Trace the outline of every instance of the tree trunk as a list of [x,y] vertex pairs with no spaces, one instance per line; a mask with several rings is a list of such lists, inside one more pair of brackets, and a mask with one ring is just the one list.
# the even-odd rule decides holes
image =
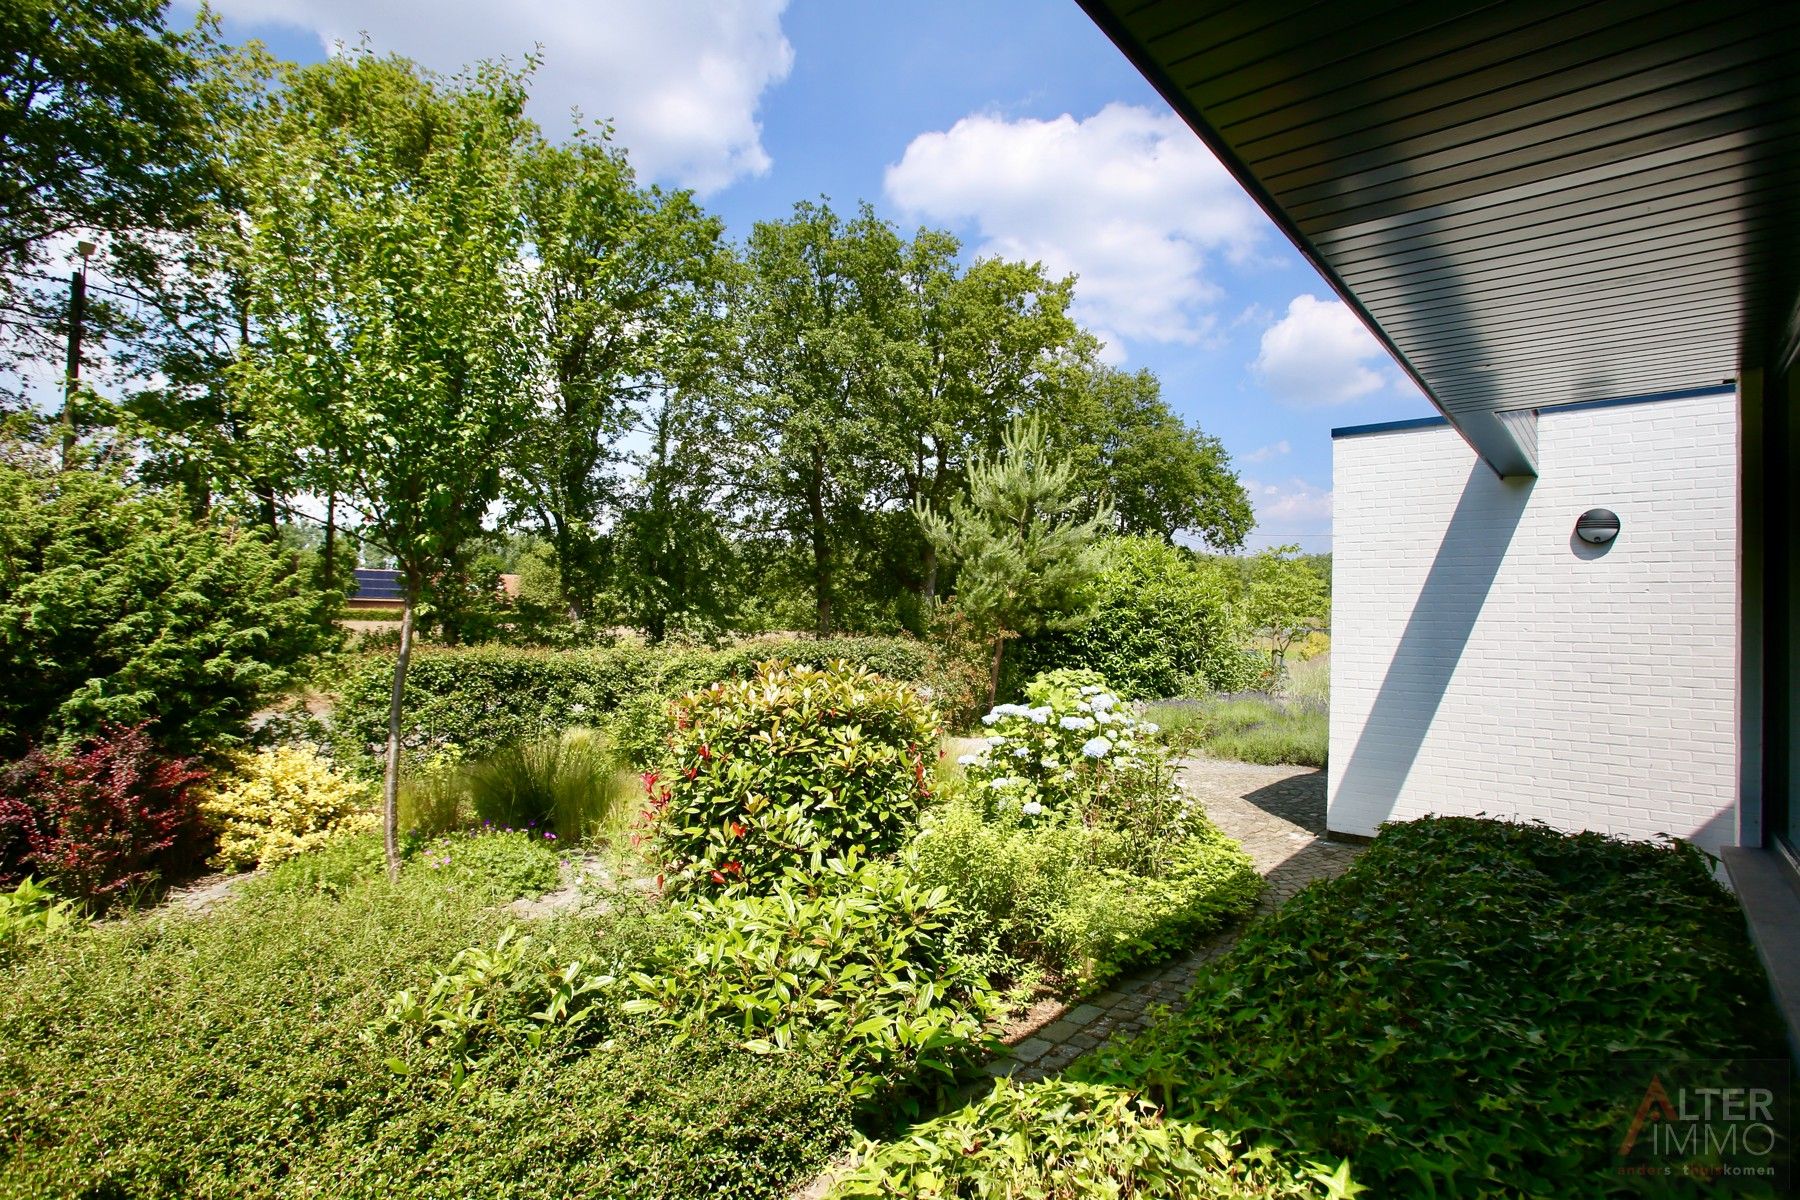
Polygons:
[[928,604],[935,599],[938,570],[938,556],[936,546],[927,541],[922,560],[922,581],[920,589],[920,598]]
[[258,480],[254,487],[261,511],[261,521],[273,535],[278,532],[278,511],[275,490],[273,484],[266,480]]
[[833,623],[832,564],[824,507],[824,466],[822,450],[816,446],[812,453],[811,472],[808,487],[808,497],[814,567],[814,582],[817,606],[816,631],[818,638],[831,637]]
[[328,492],[327,510],[324,534],[323,555],[323,585],[328,590],[335,585],[335,552],[336,530],[335,516],[336,494],[334,489]]
[[398,655],[396,661],[390,702],[387,749],[383,789],[383,816],[385,855],[390,882],[397,881],[400,868],[397,823],[397,795],[400,769],[401,727],[404,686],[412,649],[416,584],[409,578],[406,587]]
[[1002,632],[996,636],[989,677],[989,688],[987,705],[990,710],[994,707],[997,697],[997,688],[1000,681],[1005,641],[1005,636]]

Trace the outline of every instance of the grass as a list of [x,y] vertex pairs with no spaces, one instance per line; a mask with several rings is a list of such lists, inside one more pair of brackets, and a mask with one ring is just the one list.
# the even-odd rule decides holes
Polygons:
[[419,771],[403,785],[399,801],[401,828],[410,833],[433,835],[478,823],[505,828],[552,828],[564,843],[604,841],[615,837],[631,817],[633,804],[641,791],[637,776],[599,733],[577,727],[562,734],[508,747],[475,762]]
[[1327,707],[1316,699],[1284,698],[1257,693],[1242,693],[1191,700],[1159,701],[1148,706],[1145,717],[1161,726],[1170,744],[1184,751],[1202,751],[1215,757],[1262,764],[1290,764],[1323,768],[1326,764],[1329,735]]

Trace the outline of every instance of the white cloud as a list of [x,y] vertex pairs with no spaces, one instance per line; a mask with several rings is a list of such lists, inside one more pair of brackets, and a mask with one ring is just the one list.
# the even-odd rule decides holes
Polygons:
[[886,173],[885,192],[895,204],[919,219],[978,229],[980,254],[1043,262],[1053,274],[1078,273],[1076,316],[1086,325],[1107,330],[1108,339],[1193,343],[1207,338],[1216,323],[1211,307],[1222,295],[1208,271],[1213,254],[1242,261],[1261,239],[1263,220],[1241,189],[1194,134],[1175,115],[1114,103],[1082,121],[1066,114],[1051,120],[969,115],[946,131],[919,134]]
[[1263,446],[1244,455],[1243,460],[1247,462],[1257,463],[1264,462],[1276,457],[1287,455],[1291,450],[1291,445],[1287,440],[1283,439],[1275,443]]
[[1332,492],[1295,477],[1280,485],[1245,479],[1244,485],[1252,501],[1258,529],[1270,528],[1277,537],[1283,534],[1303,534],[1329,531],[1332,512]]
[[1296,407],[1325,407],[1349,402],[1389,386],[1399,374],[1388,355],[1353,312],[1341,302],[1303,294],[1292,300],[1284,317],[1262,333],[1259,353],[1249,369],[1276,399]]
[[279,22],[313,31],[327,49],[337,41],[353,44],[366,32],[377,50],[398,52],[446,74],[481,59],[507,57],[516,63],[538,46],[543,60],[532,82],[532,115],[554,137],[567,130],[569,109],[578,107],[588,120],[610,120],[641,176],[711,192],[743,176],[761,175],[772,163],[761,142],[757,110],[763,91],[787,77],[794,53],[779,24],[787,0],[522,0],[381,0],[212,0],[216,11],[247,22]]

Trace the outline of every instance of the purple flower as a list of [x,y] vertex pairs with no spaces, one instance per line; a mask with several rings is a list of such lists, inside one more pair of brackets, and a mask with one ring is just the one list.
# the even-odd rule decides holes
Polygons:
[[544,835],[545,839],[555,841],[557,836],[552,832],[546,832]]

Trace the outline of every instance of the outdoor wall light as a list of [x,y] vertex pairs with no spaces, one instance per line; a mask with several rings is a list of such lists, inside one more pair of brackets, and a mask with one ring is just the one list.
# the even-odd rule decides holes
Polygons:
[[1575,527],[1575,534],[1584,542],[1596,545],[1604,545],[1614,540],[1620,532],[1621,522],[1615,513],[1606,509],[1596,508],[1584,512],[1579,518]]

